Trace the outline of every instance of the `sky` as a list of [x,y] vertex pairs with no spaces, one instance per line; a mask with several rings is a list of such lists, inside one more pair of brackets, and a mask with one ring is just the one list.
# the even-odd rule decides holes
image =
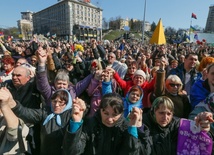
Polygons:
[[[210,6],[214,4],[213,0],[146,0],[146,7],[145,20],[152,24],[154,22],[157,24],[160,18],[162,19],[162,23],[165,28],[169,26],[176,29],[182,28],[186,29],[190,27],[190,25],[194,26],[198,26],[202,28],[205,28],[206,23]],[[29,11],[36,12],[46,8],[58,2],[55,0],[1,0],[0,19],[0,27],[4,28],[13,27],[13,26],[17,27],[17,21],[21,19],[21,12]],[[91,0],[91,3],[103,9],[103,16],[107,21],[111,18],[119,17],[124,18],[144,20],[144,8],[145,0]],[[197,19],[190,18],[192,13],[196,14]]]

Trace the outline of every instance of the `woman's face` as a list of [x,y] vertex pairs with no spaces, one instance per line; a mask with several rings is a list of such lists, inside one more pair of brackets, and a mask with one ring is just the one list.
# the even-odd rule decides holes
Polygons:
[[171,122],[173,115],[172,111],[162,104],[161,104],[159,108],[159,109],[156,110],[155,113],[156,122],[162,127],[165,127],[166,126]]
[[9,63],[4,63],[3,66],[4,70],[7,71],[11,71],[14,67]]
[[62,100],[58,97],[56,97],[56,98],[52,100],[51,104],[52,104],[53,111],[55,114],[59,114],[63,111],[66,106],[66,105],[65,101]]
[[137,69],[135,65],[130,65],[128,68],[128,73],[132,75],[134,74]]
[[113,127],[121,116],[123,114],[116,114],[111,106],[107,106],[105,109],[101,109],[101,114],[102,122],[105,126],[109,127]]
[[178,82],[174,81],[174,82],[171,80],[167,80],[166,85],[166,87],[169,93],[176,94],[178,93],[182,85]]
[[133,91],[131,92],[130,92],[129,96],[129,100],[132,104],[133,103],[137,102],[140,98],[140,92],[138,91]]

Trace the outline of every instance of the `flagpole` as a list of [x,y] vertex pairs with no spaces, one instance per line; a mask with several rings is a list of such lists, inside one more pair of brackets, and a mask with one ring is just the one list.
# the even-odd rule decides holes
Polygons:
[[144,39],[145,25],[145,21],[146,7],[146,0],[145,0],[144,7],[144,16],[143,20],[142,33],[142,44],[144,44]]
[[190,36],[192,23],[192,14],[191,16],[190,25],[189,31],[190,43],[191,41],[191,37]]

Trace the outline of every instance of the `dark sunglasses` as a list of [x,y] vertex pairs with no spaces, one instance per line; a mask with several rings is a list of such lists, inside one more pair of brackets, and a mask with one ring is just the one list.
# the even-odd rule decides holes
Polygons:
[[175,86],[177,87],[181,87],[181,84],[178,84],[170,83],[168,84],[172,87],[176,87]]

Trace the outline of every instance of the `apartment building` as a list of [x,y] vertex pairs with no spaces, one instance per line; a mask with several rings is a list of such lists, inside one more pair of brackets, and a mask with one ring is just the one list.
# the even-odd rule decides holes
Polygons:
[[214,5],[212,5],[209,7],[209,11],[206,24],[205,31],[206,32],[214,32]]
[[88,40],[92,38],[94,38],[98,40],[101,40],[102,36],[102,9],[90,3],[90,0],[59,0],[57,3],[49,7],[37,12],[33,14],[33,28],[34,33],[39,34],[52,34],[50,35],[56,34],[56,36],[63,39],[76,40]]

